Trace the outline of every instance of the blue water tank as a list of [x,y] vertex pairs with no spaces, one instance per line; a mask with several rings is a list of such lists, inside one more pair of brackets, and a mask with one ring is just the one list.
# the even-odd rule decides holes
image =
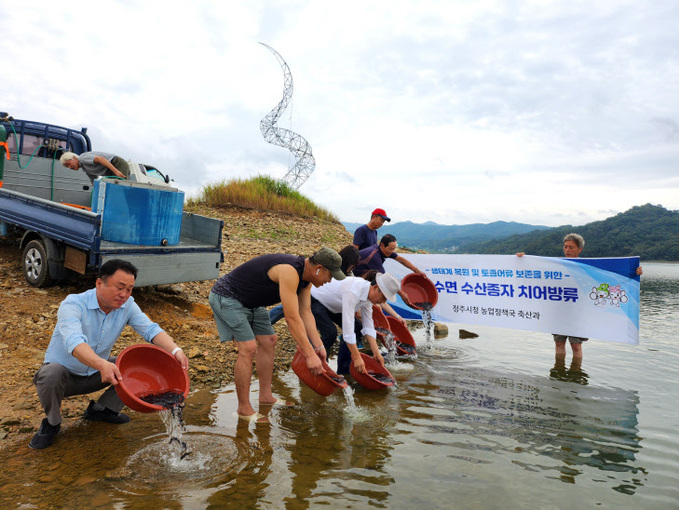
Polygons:
[[119,180],[98,179],[94,181],[91,207],[93,212],[102,213],[102,240],[141,245],[174,245],[179,244],[184,200],[184,193],[180,191],[160,189],[156,186]]

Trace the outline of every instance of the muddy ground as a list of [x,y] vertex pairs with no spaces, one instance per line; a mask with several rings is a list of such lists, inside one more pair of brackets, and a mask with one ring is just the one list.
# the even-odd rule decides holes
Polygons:
[[[94,285],[93,279],[84,279],[74,282],[63,283],[44,289],[33,288],[26,283],[21,270],[20,251],[15,243],[0,237],[0,402],[0,449],[16,442],[28,442],[44,417],[31,379],[41,364],[55,324],[59,304],[70,293],[83,292]],[[189,373],[192,388],[204,386],[219,388],[232,381],[235,352],[232,342],[220,343],[207,297],[214,281],[206,281],[136,289],[132,295],[149,317],[165,329],[186,352],[191,362]],[[224,220],[223,242],[224,262],[221,267],[222,275],[241,263],[260,254],[282,252],[308,256],[323,245],[338,249],[351,243],[352,237],[341,224],[238,208],[212,208],[193,206],[190,211]],[[275,325],[279,336],[276,359],[276,370],[288,370],[296,345],[287,332],[284,320]],[[78,422],[91,396],[66,398],[62,407],[64,420],[61,428],[67,428]],[[128,326],[117,343],[114,354],[128,345],[144,341]]]

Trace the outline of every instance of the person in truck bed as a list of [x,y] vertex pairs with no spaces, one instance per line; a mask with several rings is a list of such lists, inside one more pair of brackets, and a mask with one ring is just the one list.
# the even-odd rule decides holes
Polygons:
[[62,165],[75,171],[81,168],[89,178],[92,184],[97,177],[110,176],[114,176],[126,179],[129,175],[130,170],[129,165],[123,158],[115,155],[103,152],[87,152],[77,155],[71,152],[66,152],[59,158]]

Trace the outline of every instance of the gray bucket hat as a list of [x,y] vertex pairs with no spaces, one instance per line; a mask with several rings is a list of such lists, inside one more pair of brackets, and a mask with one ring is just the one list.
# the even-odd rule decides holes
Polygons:
[[392,275],[387,273],[381,273],[376,275],[376,281],[379,288],[382,292],[388,301],[395,301],[396,295],[400,289],[400,283],[398,279]]

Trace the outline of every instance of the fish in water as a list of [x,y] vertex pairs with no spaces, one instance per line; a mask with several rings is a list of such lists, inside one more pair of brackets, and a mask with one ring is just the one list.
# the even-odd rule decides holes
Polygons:
[[[172,418],[179,424],[179,431],[185,428],[183,419],[184,399],[184,394],[170,391],[159,394],[150,394],[139,398],[143,401],[153,405],[157,405],[162,407],[172,414]],[[188,444],[179,437],[173,435],[170,439],[169,444],[176,442],[181,448],[180,460],[184,459],[192,453],[188,449]],[[181,432],[177,435],[181,436]]]
[[395,382],[394,379],[386,374],[379,372],[369,371],[366,373],[379,382],[385,384],[392,384]]

